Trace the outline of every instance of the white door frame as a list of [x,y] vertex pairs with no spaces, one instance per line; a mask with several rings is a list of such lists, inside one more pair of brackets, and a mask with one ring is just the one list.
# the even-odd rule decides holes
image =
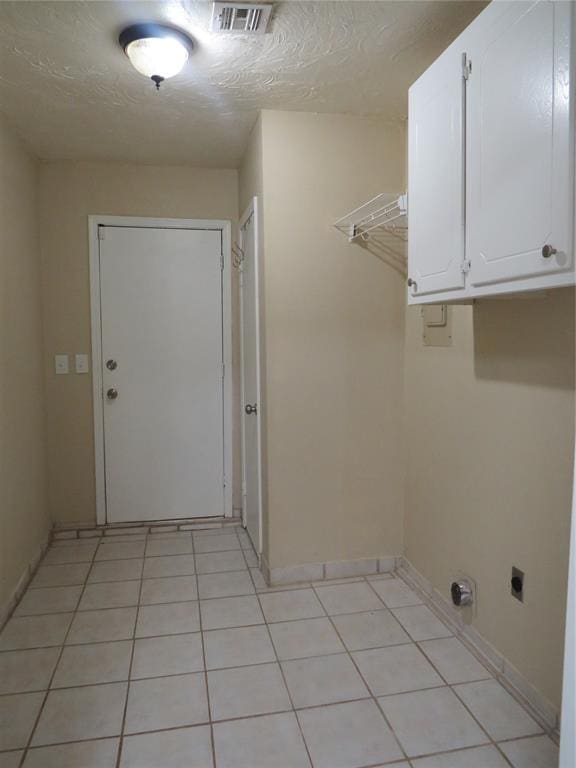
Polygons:
[[227,518],[232,516],[233,465],[232,414],[233,395],[232,388],[232,300],[231,277],[231,222],[224,220],[207,220],[90,215],[88,219],[89,243],[92,367],[94,430],[96,500],[96,516],[98,525],[106,524],[106,502],[104,448],[104,418],[103,401],[100,277],[98,226],[105,226],[168,229],[216,230],[221,232],[222,238],[223,272],[222,299],[223,327],[223,361],[224,365],[223,392],[224,472],[224,513]]
[[[239,220],[239,234],[240,246],[243,250],[243,226],[252,216],[254,223],[254,253],[255,297],[256,305],[255,309],[256,329],[256,377],[258,414],[257,431],[257,453],[259,486],[258,532],[257,553],[260,559],[262,550],[262,428],[261,347],[260,320],[260,261],[259,204],[258,197],[254,196]],[[247,523],[245,498],[246,488],[246,461],[244,415],[245,398],[244,383],[244,370],[245,366],[244,353],[244,296],[242,288],[242,266],[240,272],[240,336],[241,384],[241,436],[242,470],[242,523],[245,528]]]
[[576,685],[575,681],[576,677],[576,457],[575,455],[574,471],[569,558],[568,591],[567,600],[564,654],[563,685],[561,715],[559,768],[572,768],[576,763]]

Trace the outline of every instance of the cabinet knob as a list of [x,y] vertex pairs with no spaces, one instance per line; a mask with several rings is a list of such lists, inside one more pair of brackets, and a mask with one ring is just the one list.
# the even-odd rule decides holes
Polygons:
[[553,246],[549,244],[545,244],[542,248],[542,257],[546,258],[550,258],[553,255],[557,253],[557,249],[553,247]]
[[408,287],[411,287],[416,286],[416,282],[411,278],[408,278],[407,283]]

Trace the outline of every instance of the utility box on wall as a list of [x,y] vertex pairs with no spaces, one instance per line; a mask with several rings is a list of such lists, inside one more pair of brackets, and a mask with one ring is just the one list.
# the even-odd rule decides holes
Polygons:
[[423,331],[423,340],[424,346],[446,347],[451,346],[452,342],[451,323],[451,307],[445,304],[440,304],[436,305],[428,305],[422,307]]

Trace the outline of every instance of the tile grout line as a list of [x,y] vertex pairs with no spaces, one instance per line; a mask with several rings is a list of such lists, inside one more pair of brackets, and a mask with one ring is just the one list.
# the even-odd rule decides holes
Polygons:
[[[139,616],[141,597],[143,586],[143,581],[142,576],[144,568],[145,559],[143,556],[142,560],[140,584],[138,595],[138,602],[136,608],[136,613],[132,635],[132,645],[128,673],[128,679],[126,687],[126,692],[119,738],[116,761],[116,768],[120,768],[123,749],[124,734],[130,693],[132,674],[132,670],[134,659],[136,643],[136,634]],[[147,536],[145,544],[147,545]]]
[[[204,681],[209,722],[211,752],[213,768],[217,768],[214,729],[212,715],[212,708],[210,698],[210,691],[208,681],[208,674],[206,658],[206,651],[204,639],[204,635],[202,615],[200,599],[198,579],[196,574],[196,584],[198,600],[198,614],[204,672]],[[194,537],[192,535],[192,546],[195,571],[197,571],[195,545]]]
[[[542,738],[542,734],[519,737],[504,740],[493,745],[486,743],[464,747],[446,749],[440,752],[432,752],[419,755],[406,759],[400,758],[401,762],[451,754],[470,751],[476,749],[494,746],[499,747],[500,744],[512,743],[518,741],[527,741],[537,738]],[[129,736],[136,736],[167,733],[199,727],[204,727],[210,724],[210,721],[203,721],[193,725],[181,725],[135,732]],[[83,744],[95,741],[106,741],[119,738],[118,736],[102,736],[74,740],[76,741],[58,742],[31,748],[35,751],[41,748],[79,744]],[[234,722],[247,719],[252,720],[275,714],[290,714],[293,710],[287,709],[278,712],[250,715],[246,715],[214,721],[216,724]],[[371,699],[373,697],[367,697],[360,699],[352,699],[332,704],[324,704],[301,708],[297,712],[323,708],[332,706],[336,704],[354,703]],[[373,764],[378,766],[383,765],[396,764],[399,759],[393,759]],[[1,750],[0,755],[5,755],[15,752],[21,751],[22,747],[8,750]]]
[[[369,694],[370,699],[374,702],[379,713],[380,713],[389,729],[404,759],[407,760],[408,756],[395,731],[382,710],[377,699],[372,692],[370,687],[361,672],[346,644],[340,634],[331,616],[326,612],[328,619],[334,631],[342,644],[349,659],[353,665]],[[311,587],[317,599],[324,608],[321,598],[317,591],[317,587]],[[373,591],[376,596],[383,606],[385,605],[378,594]]]
[[[23,766],[24,762],[27,758],[35,734],[46,705],[50,692],[52,683],[63,655],[67,638],[71,630],[73,622],[86,587],[86,582],[85,582],[79,595],[73,615],[61,645],[60,650],[46,689],[45,694],[25,747],[23,750],[19,766]],[[94,550],[91,563],[93,562],[98,546]]]
[[260,595],[257,592],[256,597],[264,619],[266,630],[280,673],[291,707],[291,712],[296,722],[300,736],[308,758],[310,767],[314,765],[311,754],[300,723],[294,703],[292,695],[285,676],[284,670],[280,661],[276,647],[275,647],[261,599]]
[[[54,687],[48,689],[44,688],[2,694],[1,698],[31,693],[44,693],[48,691],[60,691],[91,687],[96,687],[118,683],[144,680],[148,681],[163,678],[177,677],[188,674],[200,674],[201,670],[196,671],[171,673],[133,678],[128,677],[109,680]],[[292,661],[310,661],[322,658],[327,658],[346,655],[346,649],[341,651],[305,656],[291,657],[280,660],[280,664]],[[421,688],[375,695],[378,698],[388,698],[406,693],[434,690],[453,686],[442,681],[441,683]],[[207,671],[225,671],[235,669],[243,669],[248,667],[265,666],[273,662],[267,661],[265,662],[252,662],[248,664],[236,664],[232,666],[216,667]],[[178,633],[150,637],[134,638],[138,640],[160,639],[192,635],[199,635],[200,631],[189,633]],[[129,637],[123,640],[113,641],[102,641],[93,645],[106,645],[132,642]],[[265,623],[254,625],[233,626],[224,628],[222,630],[264,627]],[[501,739],[502,742],[509,741],[519,738],[529,738],[543,735],[543,733],[537,733],[524,736]],[[392,646],[379,646],[375,648],[363,649],[359,651],[368,650],[381,650],[387,648],[397,648],[401,646],[396,645]],[[66,645],[64,649],[81,647],[92,643]],[[319,705],[309,705],[298,709],[314,708]],[[470,683],[485,682],[486,679],[469,681]],[[215,630],[204,630],[204,632],[221,631],[219,628]],[[468,684],[466,683],[459,683],[455,685]]]
[[[234,529],[241,527],[240,518],[232,517],[214,516],[216,517],[204,517],[182,518],[178,520],[161,520],[130,524],[124,523],[87,526],[80,525],[76,527],[52,528],[50,535],[49,545],[66,546],[73,543],[89,542],[95,539],[114,539],[119,536],[160,536],[172,533],[189,533],[210,531],[219,533],[229,528]],[[57,535],[65,532],[76,534],[72,536],[61,536]],[[79,532],[89,532],[93,535],[80,536]],[[159,531],[158,528],[169,528],[174,529],[169,531]],[[142,529],[146,529],[143,533]]]
[[[488,743],[463,747],[450,748],[437,752],[425,753],[408,759],[412,760],[476,749],[521,741],[527,741],[538,738],[543,738],[543,733],[527,736],[518,737],[503,740],[493,745]],[[209,725],[211,721],[207,720],[193,725],[180,725],[134,732],[135,736],[157,733],[164,733]],[[119,738],[116,734],[115,736],[103,736],[78,739],[73,741],[58,742],[31,748],[35,750],[41,748],[74,744],[80,744],[95,741],[104,741]],[[289,714],[295,710],[287,709],[276,712],[250,715],[244,715],[213,721],[217,724],[249,719],[251,720],[275,714]],[[348,699],[341,702],[304,707],[294,711],[299,712],[329,707],[339,704],[353,703],[371,700],[371,695],[360,699]],[[22,747],[8,750],[1,750],[0,755],[21,751]],[[377,763],[378,766],[397,762],[396,758],[382,763]]]

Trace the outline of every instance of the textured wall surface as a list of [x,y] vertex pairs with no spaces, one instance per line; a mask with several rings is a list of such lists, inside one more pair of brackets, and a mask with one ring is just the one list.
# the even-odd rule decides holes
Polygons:
[[[477,580],[478,590],[476,628],[556,706],[560,704],[561,675],[572,484],[574,422],[574,295],[572,289],[555,289],[543,297],[479,301],[472,307],[453,307],[453,347],[443,348],[423,347],[420,307],[407,309],[406,372],[406,441],[408,461],[406,491],[406,554],[410,561],[447,597],[454,572],[460,570]],[[512,564],[525,572],[525,603],[520,603],[509,594]]]
[[49,526],[46,486],[46,453],[42,349],[39,243],[37,221],[37,191],[38,163],[5,124],[0,120],[0,461],[0,610],[46,539]]
[[[40,202],[43,278],[44,330],[46,361],[45,370],[47,401],[49,453],[49,495],[51,516],[56,523],[95,522],[95,496],[92,398],[91,376],[79,375],[55,376],[52,357],[57,353],[90,352],[90,315],[88,237],[88,215],[93,214],[129,216],[223,219],[237,220],[237,171],[70,162],[43,164],[41,168]],[[235,428],[236,481],[238,481],[239,434]],[[234,367],[237,372],[237,344],[234,336]],[[239,487],[235,487],[235,504],[240,505]],[[235,422],[238,413],[235,399]]]

